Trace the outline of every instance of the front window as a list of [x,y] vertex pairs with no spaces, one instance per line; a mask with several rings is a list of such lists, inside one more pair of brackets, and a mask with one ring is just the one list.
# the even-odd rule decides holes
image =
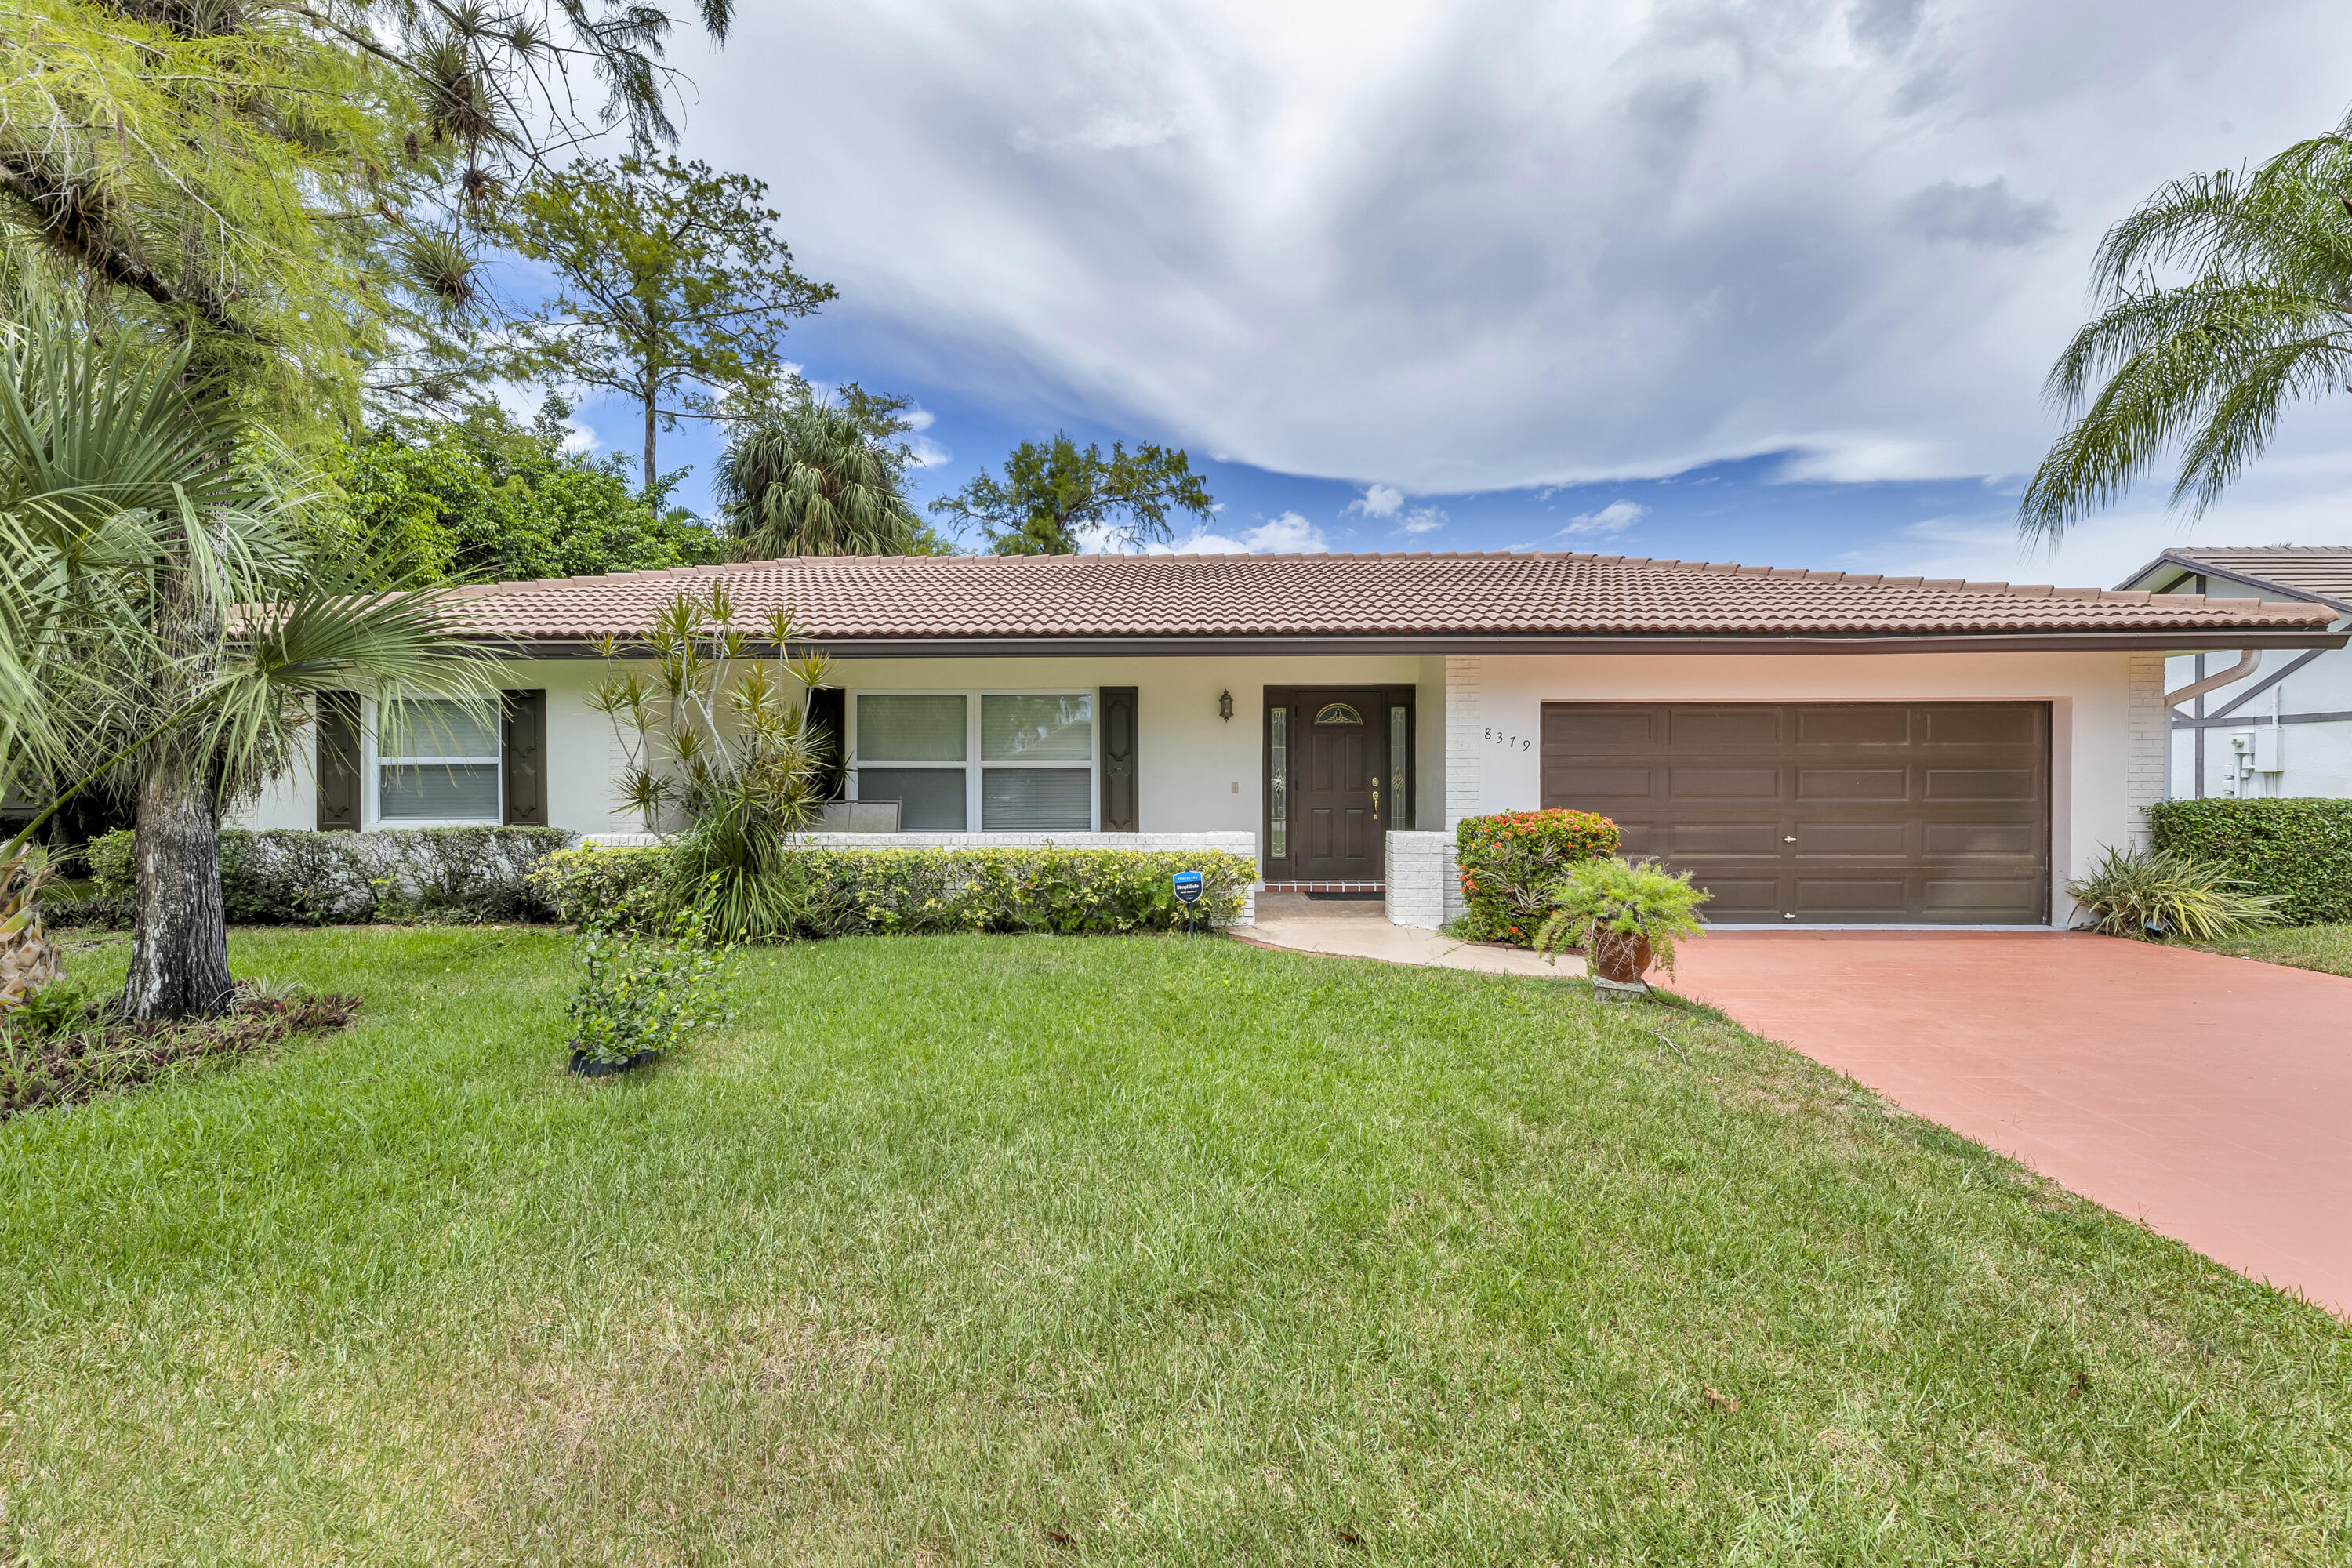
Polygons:
[[859,801],[898,801],[902,831],[943,831],[1085,832],[1094,820],[1095,706],[1090,692],[1035,693],[863,693],[856,695],[852,741]]
[[376,734],[377,819],[389,823],[498,823],[501,820],[500,739],[497,717],[453,701],[413,699],[386,703],[382,710]]

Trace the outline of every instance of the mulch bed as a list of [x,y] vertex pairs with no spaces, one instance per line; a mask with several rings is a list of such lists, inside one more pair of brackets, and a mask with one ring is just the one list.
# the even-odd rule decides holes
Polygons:
[[91,1022],[41,1034],[0,1028],[0,1118],[38,1108],[73,1103],[136,1086],[193,1063],[238,1057],[294,1036],[339,1029],[348,1025],[357,1011],[356,996],[329,994],[251,1000],[219,1016],[193,1022]]

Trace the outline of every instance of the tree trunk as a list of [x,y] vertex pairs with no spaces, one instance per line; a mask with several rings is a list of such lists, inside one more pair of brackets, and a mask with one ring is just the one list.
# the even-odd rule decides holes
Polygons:
[[[226,955],[225,905],[220,876],[216,786],[210,758],[197,739],[204,726],[194,722],[152,742],[141,758],[135,848],[134,946],[122,999],[129,1015],[141,1021],[205,1016],[224,1010],[232,991]],[[176,656],[158,679],[159,712],[182,709],[216,665],[225,631],[219,613],[200,602],[183,571],[161,584],[159,629],[167,652]]]
[[645,402],[643,464],[644,493],[649,500],[654,492],[657,478],[656,449],[656,404],[654,396],[648,395]]
[[135,938],[122,1000],[131,1016],[143,1021],[205,1016],[223,1011],[231,993],[214,787],[205,758],[188,755],[184,744],[159,741],[143,761],[139,792],[135,861]]

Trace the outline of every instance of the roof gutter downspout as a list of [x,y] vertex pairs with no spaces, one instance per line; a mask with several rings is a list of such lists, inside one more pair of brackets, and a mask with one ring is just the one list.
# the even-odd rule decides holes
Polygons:
[[2251,676],[2259,667],[2263,657],[2261,649],[2246,649],[2240,654],[2239,663],[2218,674],[2209,676],[2165,694],[2164,702],[2168,710],[2193,699]]

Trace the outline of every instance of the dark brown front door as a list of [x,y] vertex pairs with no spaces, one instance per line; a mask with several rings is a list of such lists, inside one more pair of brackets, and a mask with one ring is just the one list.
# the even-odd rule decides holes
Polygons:
[[1596,812],[1616,820],[1626,857],[1655,857],[1713,892],[1704,916],[1723,923],[2039,924],[2048,921],[2050,898],[2050,707],[2042,703],[1543,704],[1541,804]]
[[1380,882],[1384,876],[1386,830],[1401,822],[1407,805],[1412,708],[1410,689],[1268,689],[1267,877],[1276,880]]

